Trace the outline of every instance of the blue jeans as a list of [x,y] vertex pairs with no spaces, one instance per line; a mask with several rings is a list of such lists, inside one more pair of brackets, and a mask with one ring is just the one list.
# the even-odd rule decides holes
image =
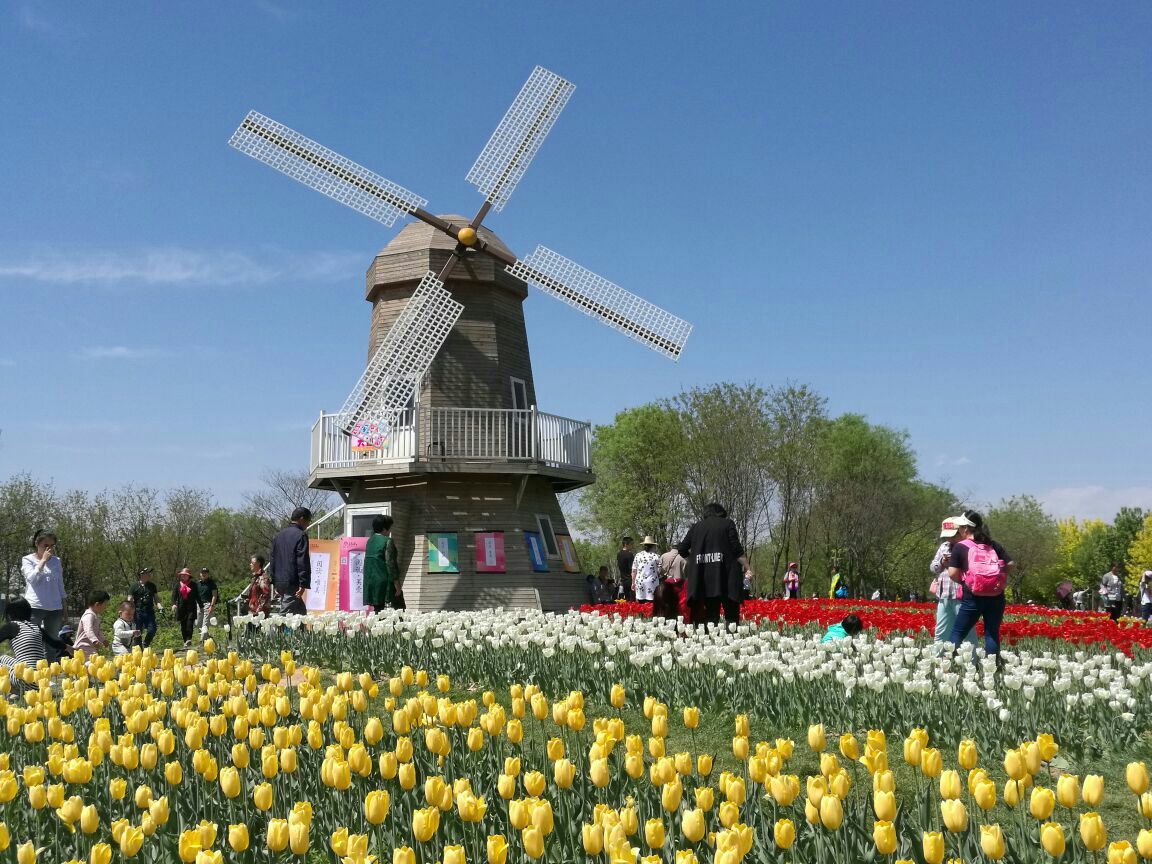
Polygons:
[[954,646],[958,646],[973,628],[978,620],[983,619],[985,654],[994,655],[999,653],[1000,645],[999,633],[1005,609],[1006,602],[1004,594],[993,596],[977,596],[965,591],[949,640]]
[[[951,641],[950,637],[961,608],[962,599],[942,599],[937,602],[936,619],[934,635],[935,643],[947,643]],[[971,644],[976,645],[976,634],[970,631],[965,638]]]
[[149,647],[155,635],[157,628],[156,620],[154,611],[150,611],[136,610],[134,614],[134,628],[140,631],[139,642],[143,647]]

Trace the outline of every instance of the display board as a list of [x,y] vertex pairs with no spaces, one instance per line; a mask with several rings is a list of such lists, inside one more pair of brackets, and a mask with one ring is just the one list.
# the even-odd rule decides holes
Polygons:
[[548,572],[548,565],[542,539],[539,532],[525,531],[524,536],[527,550],[531,566],[534,572]]
[[573,541],[571,536],[556,534],[556,540],[564,570],[569,573],[576,573],[580,572],[580,568]]
[[339,564],[340,540],[309,540],[309,555],[311,567],[311,587],[306,593],[305,602],[308,613],[317,613],[336,610],[339,592]]
[[367,538],[361,537],[345,537],[340,539],[339,560],[339,608],[344,611],[358,611],[364,608],[364,563]]
[[427,565],[429,573],[459,573],[459,558],[457,533],[431,533],[427,536]]
[[504,537],[503,532],[479,532],[474,535],[475,539],[475,564],[477,572],[490,573],[505,573],[505,560]]

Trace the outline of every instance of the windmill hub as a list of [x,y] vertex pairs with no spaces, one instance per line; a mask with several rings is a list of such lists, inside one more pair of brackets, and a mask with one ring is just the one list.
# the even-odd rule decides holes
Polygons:
[[458,241],[465,246],[472,247],[477,241],[477,231],[473,228],[468,226],[459,230],[457,234]]

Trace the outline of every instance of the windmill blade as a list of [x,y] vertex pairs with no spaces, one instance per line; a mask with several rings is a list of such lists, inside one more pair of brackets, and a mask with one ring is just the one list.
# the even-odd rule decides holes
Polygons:
[[576,87],[571,83],[538,65],[531,74],[468,173],[466,179],[478,188],[495,211],[501,212]]
[[677,360],[692,329],[692,325],[543,246],[538,246],[531,254],[507,268],[508,272],[612,327],[658,352]]
[[292,178],[388,226],[392,226],[398,218],[426,205],[427,200],[330,150],[291,129],[252,110],[246,117],[229,141],[230,146],[266,164]]
[[341,409],[341,427],[347,430],[364,421],[384,417],[405,407],[420,379],[427,371],[461,313],[464,307],[452,297],[434,273],[428,271],[394,324],[377,348],[358,382]]

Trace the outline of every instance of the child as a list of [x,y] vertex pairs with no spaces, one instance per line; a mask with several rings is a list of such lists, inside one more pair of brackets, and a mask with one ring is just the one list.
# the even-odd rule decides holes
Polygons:
[[857,615],[853,614],[849,614],[844,618],[840,624],[836,624],[830,625],[821,640],[822,644],[827,642],[840,640],[850,638],[863,630],[863,623]]
[[89,592],[87,599],[87,607],[80,620],[73,643],[73,650],[83,650],[86,655],[91,655],[101,648],[107,647],[108,643],[103,640],[100,622],[100,617],[106,608],[111,596],[105,591],[96,589]]
[[114,623],[113,631],[112,652],[115,655],[127,654],[140,632],[134,625],[135,608],[133,603],[126,601],[120,604],[118,608],[118,616]]

